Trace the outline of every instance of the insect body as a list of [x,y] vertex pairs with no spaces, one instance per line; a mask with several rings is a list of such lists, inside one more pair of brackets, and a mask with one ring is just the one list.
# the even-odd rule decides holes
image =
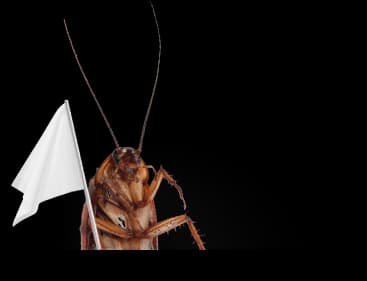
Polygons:
[[[106,158],[90,181],[89,185],[96,223],[98,229],[102,249],[129,250],[158,250],[158,236],[186,223],[199,249],[205,250],[204,245],[190,217],[185,214],[174,217],[158,222],[154,203],[154,199],[163,179],[177,189],[186,210],[186,205],[181,188],[162,166],[157,172],[151,165],[146,165],[141,156],[144,133],[156,87],[160,62],[160,52],[159,52],[157,72],[152,94],[143,127],[138,149],[126,147],[120,147],[109,123],[83,70],[74,47],[65,20],[64,22],[68,38],[79,68],[112,136],[116,146],[115,150]],[[81,226],[81,249],[95,249],[96,247],[90,227],[87,206],[83,207]],[[154,18],[157,26],[159,42],[159,51],[161,48],[159,29],[154,9],[152,4]],[[149,169],[153,169],[155,176],[149,184]]]
[[[176,183],[170,175],[162,167],[157,171],[153,180],[149,185],[148,181],[149,171],[147,166],[135,149],[131,148],[117,148],[102,164],[95,175],[90,182],[90,189],[93,190],[92,200],[96,213],[95,212],[97,226],[100,231],[100,238],[103,249],[126,249],[135,250],[144,249],[149,250],[158,249],[158,236],[175,228],[186,222],[200,250],[205,248],[190,218],[186,215],[177,216],[157,223],[154,202],[154,198],[163,179],[167,180],[170,184],[177,188],[183,201],[181,188]],[[82,249],[92,249],[95,247],[91,232],[88,226],[88,216],[86,206],[83,211],[81,231],[82,243]]]

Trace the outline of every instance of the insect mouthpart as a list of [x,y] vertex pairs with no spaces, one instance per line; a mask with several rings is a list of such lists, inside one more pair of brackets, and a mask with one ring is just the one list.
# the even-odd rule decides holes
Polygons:
[[122,180],[124,180],[128,182],[135,181],[137,180],[137,176],[142,159],[141,158],[135,149],[128,147],[124,147],[122,148],[120,147],[115,149],[112,153],[112,158],[116,166],[117,170],[116,170]]
[[138,164],[141,160],[141,158],[135,149],[130,147],[117,147],[112,153],[112,157],[116,165],[120,165],[122,163],[129,164]]

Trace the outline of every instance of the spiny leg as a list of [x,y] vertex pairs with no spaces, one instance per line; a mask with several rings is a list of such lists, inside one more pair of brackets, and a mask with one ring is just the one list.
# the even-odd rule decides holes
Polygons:
[[163,179],[164,179],[178,191],[180,198],[183,202],[184,207],[184,211],[186,208],[186,204],[181,187],[178,185],[171,175],[169,175],[167,171],[161,166],[157,173],[156,173],[154,178],[151,183],[144,195],[144,205],[145,205],[153,201],[156,194]]
[[196,228],[194,224],[194,223],[190,217],[187,217],[187,224],[191,233],[191,234],[193,237],[200,250],[206,250],[205,245],[204,247],[204,242],[202,241],[197,229]]
[[191,219],[191,218],[186,215],[182,215],[167,219],[152,226],[144,232],[143,237],[146,238],[153,238],[158,236],[164,233],[168,232],[185,223],[187,223],[187,224],[192,235],[197,245],[200,250],[205,250],[205,247],[203,241],[202,241],[198,232]]
[[[200,250],[205,250],[205,247],[191,218],[186,215],[181,215],[168,219],[167,219],[152,226],[144,232],[143,236],[148,238],[149,237],[153,238],[158,236],[175,228],[187,222],[187,224],[192,235],[194,239]],[[179,194],[180,198],[183,202],[184,206],[184,209],[186,209],[186,204],[181,187],[180,187],[169,173],[161,166],[157,173],[154,168],[155,167],[149,166],[149,168],[152,168],[155,174],[155,176],[150,185],[145,193],[144,198],[144,205],[149,203],[153,201],[163,179],[167,180],[168,183],[174,187],[175,187]]]

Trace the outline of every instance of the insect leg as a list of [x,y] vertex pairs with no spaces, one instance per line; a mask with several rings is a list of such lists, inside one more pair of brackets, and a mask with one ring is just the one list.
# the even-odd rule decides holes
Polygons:
[[[99,199],[97,200],[99,208],[104,212],[115,225],[119,225],[122,228],[127,228],[127,220],[128,214],[124,210],[112,203],[105,199]],[[144,230],[139,221],[134,215],[135,214],[130,214],[130,218],[129,223],[130,223],[132,228],[137,229],[138,229],[142,232]]]
[[156,174],[144,196],[144,203],[147,204],[154,200],[154,198],[158,190],[162,180],[165,179],[168,183],[174,187],[175,187],[179,194],[180,198],[183,202],[184,206],[184,209],[186,209],[186,204],[181,187],[178,185],[171,175],[169,175],[167,171],[161,167],[160,168]]
[[99,199],[98,198],[97,203],[99,207],[108,217],[111,221],[123,228],[126,228],[126,221],[127,213],[123,210],[117,206],[104,199]]
[[82,214],[80,230],[81,236],[81,250],[86,250],[88,246],[89,236],[89,231],[88,227],[89,223],[89,216],[86,204],[84,204]]
[[[94,238],[91,237],[91,232],[89,216],[88,209],[86,204],[84,204],[83,207],[81,221],[80,229],[81,239],[81,250],[87,250],[89,246],[90,240]],[[92,196],[95,190],[94,177],[92,177],[89,183],[89,192]]]
[[180,215],[175,217],[167,219],[152,226],[144,232],[144,237],[149,238],[153,238],[158,236],[164,233],[168,232],[185,223],[187,223],[187,224],[192,235],[197,245],[200,250],[205,250],[205,248],[204,244],[199,235],[197,230],[192,221],[191,218],[186,215]]
[[197,229],[196,228],[194,224],[194,223],[190,217],[186,217],[188,218],[187,223],[189,229],[197,245],[200,250],[206,250],[204,245],[203,241],[202,241]]
[[108,221],[103,220],[97,217],[95,218],[96,222],[97,228],[103,231],[121,238],[123,238],[128,239],[126,238],[131,238],[131,236],[127,231]]

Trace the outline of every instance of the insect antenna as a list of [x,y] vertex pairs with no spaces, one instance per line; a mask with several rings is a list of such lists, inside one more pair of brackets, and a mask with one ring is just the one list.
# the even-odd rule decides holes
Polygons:
[[156,74],[154,83],[151,96],[148,107],[145,117],[141,133],[139,144],[137,151],[138,154],[140,154],[142,150],[143,143],[147,122],[150,113],[153,100],[155,95],[157,83],[159,75],[160,64],[161,54],[161,40],[160,31],[157,18],[154,7],[152,2],[150,2],[152,9],[155,22],[157,31],[159,45],[159,49],[157,65]]
[[112,137],[115,144],[116,148],[119,148],[120,146],[115,135],[109,122],[97,98],[94,91],[91,86],[89,81],[87,77],[79,60],[78,55],[73,44],[68,28],[65,18],[64,20],[64,24],[67,36],[74,56],[80,71],[95,102],[97,106]]

